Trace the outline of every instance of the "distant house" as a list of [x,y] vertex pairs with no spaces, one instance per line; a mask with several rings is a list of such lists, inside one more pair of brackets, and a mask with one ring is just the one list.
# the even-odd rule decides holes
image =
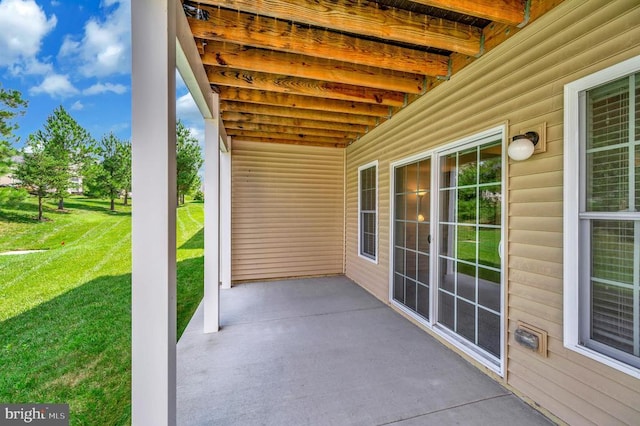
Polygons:
[[[78,172],[79,168],[77,165],[72,165],[71,168],[72,175],[70,179],[70,185],[67,190],[69,194],[83,194],[83,176]],[[14,187],[19,185],[20,181],[14,177],[12,171],[8,173],[0,176],[0,187],[5,187],[9,186]],[[12,169],[15,165],[23,162],[23,156],[19,155],[11,158],[13,164]]]
[[[12,172],[11,170],[10,172],[4,175],[0,175],[0,187],[12,186],[16,186],[19,182],[18,180],[13,177]],[[23,161],[23,157],[21,156],[12,156],[11,159],[14,166],[18,163],[22,163]]]

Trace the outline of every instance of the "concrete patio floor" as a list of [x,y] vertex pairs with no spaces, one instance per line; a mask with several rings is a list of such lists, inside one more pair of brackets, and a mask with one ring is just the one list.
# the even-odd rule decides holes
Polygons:
[[221,291],[221,332],[204,335],[202,304],[178,343],[177,390],[178,425],[185,425],[466,425],[550,425],[548,420],[508,391],[345,277],[330,277],[245,284]]

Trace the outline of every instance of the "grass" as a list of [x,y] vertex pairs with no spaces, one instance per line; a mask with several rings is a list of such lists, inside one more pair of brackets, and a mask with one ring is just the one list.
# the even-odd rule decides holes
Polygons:
[[[16,250],[37,249],[47,251],[22,255],[0,256],[0,391],[0,403],[66,403],[70,404],[71,424],[130,424],[130,398],[131,258],[130,247],[131,225],[130,207],[118,206],[115,213],[108,211],[108,201],[71,198],[65,203],[66,212],[56,212],[54,203],[47,203],[45,214],[49,221],[39,223],[33,220],[38,208],[33,199],[12,209],[0,208],[0,252]],[[190,203],[178,209],[178,336],[182,333],[202,296],[203,268],[203,204]]]

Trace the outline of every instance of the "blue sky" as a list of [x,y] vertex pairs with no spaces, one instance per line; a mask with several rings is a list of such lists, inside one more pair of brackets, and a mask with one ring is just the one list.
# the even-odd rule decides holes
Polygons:
[[[124,139],[130,139],[131,132],[130,117],[131,113],[130,60],[130,0],[0,0],[0,82],[3,88],[19,90],[29,103],[25,115],[16,119],[20,128],[16,133],[21,139],[18,146],[22,145],[29,135],[42,127],[47,117],[60,104],[86,129],[98,140],[109,131]],[[203,124],[195,104],[178,75],[177,80],[177,116],[182,119],[198,139],[202,140]]]

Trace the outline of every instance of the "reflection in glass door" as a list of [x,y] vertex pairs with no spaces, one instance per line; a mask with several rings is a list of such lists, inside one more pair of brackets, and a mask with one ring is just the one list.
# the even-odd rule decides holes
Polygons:
[[429,319],[430,288],[429,281],[430,251],[430,229],[431,159],[425,159],[395,168],[394,205],[394,228],[393,299],[424,318]]
[[497,139],[479,146],[447,154],[440,157],[438,231],[438,323],[499,359],[501,344],[501,261],[499,252],[502,224],[502,153],[501,140]]

